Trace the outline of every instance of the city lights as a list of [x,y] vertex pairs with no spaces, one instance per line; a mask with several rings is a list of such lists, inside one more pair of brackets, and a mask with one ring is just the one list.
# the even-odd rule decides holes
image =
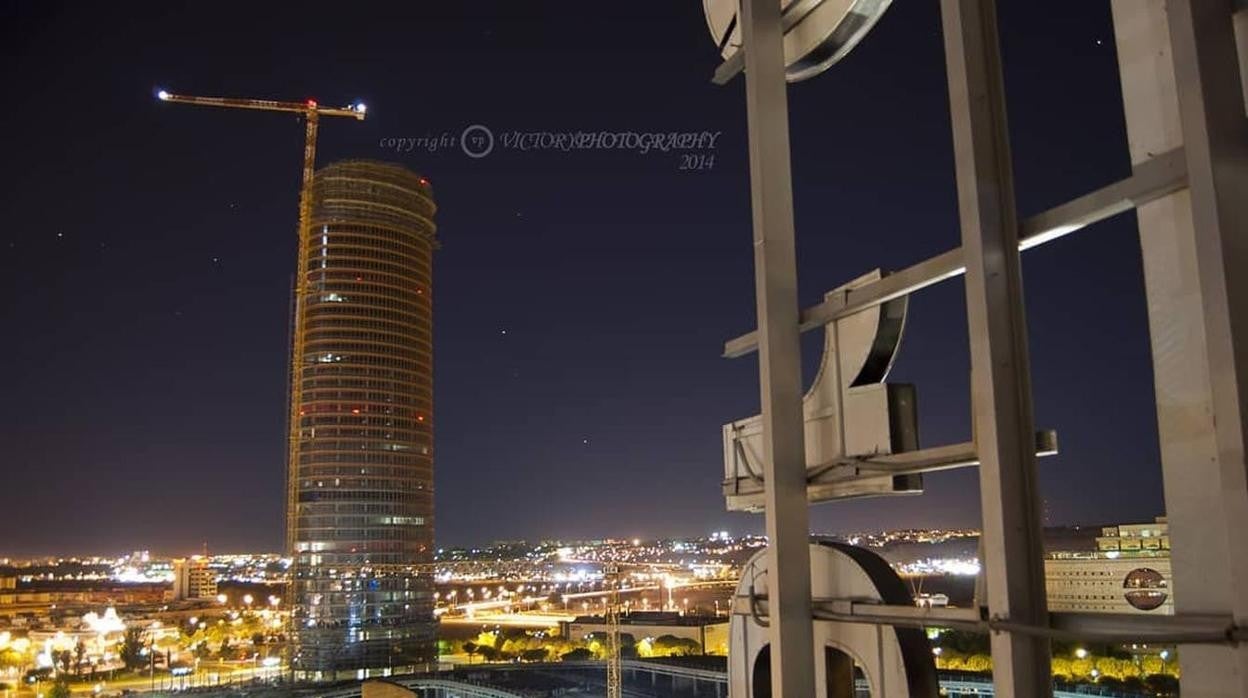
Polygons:
[[[973,0],[705,0],[552,10],[539,3],[490,3],[461,12],[416,2],[397,15],[353,2],[264,13],[261,22],[206,2],[153,12],[10,2],[12,77],[4,235],[7,428],[0,439],[7,546],[0,556],[0,698],[444,695],[480,697],[831,695],[1174,698],[1182,693],[1248,698],[1244,589],[1248,587],[1248,275],[1248,0],[1036,4]],[[832,70],[823,87],[791,86]]]

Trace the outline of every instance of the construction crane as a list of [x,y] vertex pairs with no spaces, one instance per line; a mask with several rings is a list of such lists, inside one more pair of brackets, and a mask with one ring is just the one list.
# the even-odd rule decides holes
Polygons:
[[619,566],[615,563],[609,563],[604,570],[604,579],[609,584],[610,594],[605,613],[606,619],[608,641],[606,698],[621,698],[622,694],[620,606],[619,593]]
[[[203,106],[295,113],[303,116],[305,123],[305,140],[299,206],[297,261],[294,289],[294,325],[296,334],[302,331],[300,319],[307,291],[307,241],[310,236],[310,221],[312,209],[312,183],[315,170],[316,143],[320,116],[349,117],[361,121],[366,117],[366,104],[359,102],[340,108],[321,107],[314,98],[301,102],[285,102],[269,100],[177,95],[162,89],[156,94],[160,101]],[[297,449],[299,437],[299,407],[301,403],[302,381],[298,379],[298,370],[303,362],[301,337],[294,336],[291,349],[291,389],[289,407],[287,490],[287,516],[293,516],[296,488]],[[294,552],[293,524],[287,521],[286,550]],[[294,620],[293,604],[288,604],[289,618]],[[290,666],[294,668],[293,657]]]
[[[268,100],[194,96],[173,94],[162,89],[157,94],[158,99],[167,102],[224,108],[285,112],[303,115],[305,123],[305,141],[299,206],[297,268],[294,292],[295,296],[295,326],[298,333],[300,312],[304,305],[307,284],[305,271],[307,251],[305,242],[308,238],[312,205],[312,183],[315,170],[315,160],[318,125],[320,116],[347,117],[362,121],[366,115],[366,104],[359,102],[340,108],[321,107],[315,99],[309,99],[304,102],[287,102]],[[297,336],[292,343],[291,370],[290,418],[287,480],[287,512],[292,511],[296,479],[294,475],[298,436],[298,410],[301,403],[301,381],[296,379],[298,367],[302,365],[302,344]],[[287,523],[287,551],[292,550],[294,542],[291,538],[293,527]]]

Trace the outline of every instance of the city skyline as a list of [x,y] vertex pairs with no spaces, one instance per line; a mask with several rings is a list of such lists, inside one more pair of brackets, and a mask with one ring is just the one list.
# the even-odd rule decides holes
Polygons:
[[[95,8],[72,18],[42,7],[5,23],[27,51],[14,78],[20,91],[47,108],[37,118],[7,113],[4,146],[18,167],[5,173],[4,208],[14,219],[0,258],[8,289],[0,321],[14,330],[16,371],[5,378],[4,511],[40,521],[0,555],[99,547],[111,540],[148,540],[150,548],[280,549],[286,316],[298,173],[289,154],[299,135],[288,119],[176,112],[154,103],[151,91],[162,85],[196,92],[368,101],[371,118],[358,128],[325,130],[321,163],[349,157],[390,159],[430,175],[442,201],[446,244],[439,261],[438,362],[440,545],[512,537],[643,537],[661,532],[759,531],[762,518],[723,512],[718,425],[757,412],[753,363],[718,359],[722,341],[752,327],[744,113],[737,93],[708,84],[716,60],[698,9],[657,4],[594,18],[558,16],[549,5],[520,10],[439,8],[444,16],[372,17],[339,8],[332,28],[315,15],[290,19],[319,40],[283,39],[261,20],[232,55],[207,61],[210,30],[195,38],[165,9],[125,27]],[[909,4],[891,9],[868,41],[824,81],[792,88],[801,292],[807,302],[873,265],[895,268],[951,245],[957,231],[945,121],[908,116],[946,113],[937,10]],[[1146,520],[1162,510],[1139,257],[1120,254],[1134,223],[1126,217],[1023,261],[1031,327],[1038,427],[1057,429],[1062,452],[1038,467],[1054,523]],[[1011,84],[1029,87],[1011,110],[1023,213],[1113,180],[1129,168],[1121,149],[1121,106],[1107,9],[1094,6],[1057,19],[1028,7],[1002,7]],[[960,281],[917,296],[893,378],[919,385],[921,443],[953,442],[969,435]],[[977,512],[972,472],[928,476],[923,497],[823,506],[811,513],[815,530],[972,524]],[[521,151],[502,142],[509,131],[720,132],[710,169],[684,172],[673,153]],[[114,63],[82,66],[74,77],[53,56],[65,41],[99,52],[113,33],[132,48]],[[485,124],[497,138],[494,153],[472,159],[455,146],[428,146]],[[577,47],[619,44],[640,31],[655,50],[566,63]],[[300,45],[333,46],[332,36],[358,57],[350,62]],[[85,120],[65,103],[90,98],[104,116]],[[636,497],[603,497],[612,479],[635,488]],[[848,88],[874,97],[843,105],[834,96]],[[77,515],[38,517],[72,498]],[[436,69],[449,55],[464,68],[452,75]],[[912,194],[909,208],[892,203],[892,188]],[[429,66],[395,76],[384,65]],[[197,15],[184,26],[213,26],[214,18]],[[817,363],[817,345],[806,343],[806,364]],[[436,137],[406,149],[398,138]],[[913,66],[914,55],[927,55],[936,67]]]

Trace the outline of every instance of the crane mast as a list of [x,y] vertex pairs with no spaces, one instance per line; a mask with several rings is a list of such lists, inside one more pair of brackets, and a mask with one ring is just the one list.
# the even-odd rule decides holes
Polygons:
[[[302,383],[299,370],[303,364],[303,340],[304,324],[302,320],[308,289],[306,269],[312,210],[312,185],[315,172],[316,146],[320,116],[349,117],[361,121],[366,117],[366,105],[360,102],[341,108],[322,107],[313,98],[301,103],[254,99],[180,95],[161,90],[156,95],[161,101],[199,106],[283,112],[301,114],[305,121],[305,139],[299,205],[297,263],[294,287],[294,333],[291,346],[286,487],[286,551],[292,555],[291,581],[295,580],[298,555],[294,548],[295,514],[300,416],[299,412],[302,401]],[[294,619],[294,599],[289,597],[287,605],[290,622]],[[294,667],[292,656],[290,667]]]
[[610,588],[610,595],[606,610],[606,620],[608,640],[606,698],[621,698],[622,694],[620,606],[619,593],[619,568],[617,563],[609,563],[604,570],[604,577]]

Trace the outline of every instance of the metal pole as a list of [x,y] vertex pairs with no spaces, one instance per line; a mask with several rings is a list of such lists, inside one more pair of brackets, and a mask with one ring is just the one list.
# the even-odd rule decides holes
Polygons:
[[[1229,2],[1174,0],[1115,0],[1112,4],[1131,159],[1138,163],[1160,146],[1183,146],[1187,161],[1189,188],[1141,207],[1137,211],[1148,306],[1163,478],[1172,545],[1173,590],[1176,614],[1230,614],[1241,627],[1248,618],[1248,554],[1239,538],[1248,523],[1248,488],[1245,484],[1245,394],[1248,390],[1248,287],[1240,270],[1248,263],[1248,201],[1248,153],[1241,81],[1237,69]],[[1248,696],[1248,646],[1181,645],[1179,655],[1183,690],[1194,695]]]
[[759,339],[760,386],[764,435],[765,517],[769,544],[768,586],[770,598],[774,599],[770,631],[771,695],[790,697],[815,695],[815,672],[810,578],[809,533],[798,313],[797,279],[784,51],[780,4],[772,0],[743,0],[740,14],[746,63],[746,87],[755,261],[755,278]]
[[[987,607],[991,618],[1036,626],[1048,626],[1035,469],[1031,388],[1018,247],[1019,226],[1015,204],[995,3],[990,0],[941,0],[963,249],[965,257],[974,439],[978,449]],[[1018,698],[1051,695],[1048,640],[1014,633],[994,632],[991,638],[995,694]]]

